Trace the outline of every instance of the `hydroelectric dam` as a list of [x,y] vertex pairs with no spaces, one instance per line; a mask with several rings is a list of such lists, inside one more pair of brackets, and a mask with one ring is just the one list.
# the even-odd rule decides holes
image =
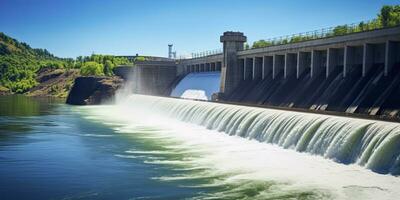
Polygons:
[[[164,117],[198,125],[210,130],[272,144],[288,149],[320,156],[345,164],[357,164],[378,173],[400,175],[400,78],[400,27],[397,26],[336,36],[330,36],[304,41],[272,45],[263,48],[247,49],[243,48],[247,38],[242,32],[225,32],[220,38],[223,48],[222,52],[209,55],[195,56],[189,59],[154,59],[135,63],[136,67],[120,67],[115,73],[128,79],[135,94],[128,97],[125,104],[135,108],[135,112],[145,109],[147,113],[156,113]],[[193,99],[206,101],[182,100]]]
[[251,105],[317,112],[369,117],[400,121],[400,26],[385,28],[336,36],[326,36],[306,41],[278,44],[256,49],[244,49],[244,44],[247,40],[246,36],[239,32],[226,32],[219,38],[224,48],[221,53],[197,55],[190,59],[155,60],[139,62],[136,67],[128,72],[122,68],[116,74],[131,74],[135,93],[142,94],[167,96],[186,97],[192,96],[199,99],[236,103]]

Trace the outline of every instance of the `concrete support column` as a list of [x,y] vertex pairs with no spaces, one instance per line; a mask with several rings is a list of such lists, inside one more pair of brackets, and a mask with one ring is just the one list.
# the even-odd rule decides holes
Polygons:
[[298,52],[297,57],[298,55],[297,62],[297,78],[299,78],[301,74],[302,74],[305,69],[310,68],[311,62],[311,53],[309,52]]
[[352,64],[352,59],[350,58],[352,58],[354,53],[352,47],[348,46],[347,45],[344,49],[344,62],[343,77],[346,77],[347,73],[348,75],[348,70]]
[[374,62],[374,57],[373,46],[374,45],[365,43],[363,47],[363,56],[362,71],[362,75],[363,77],[366,76],[367,71],[373,66]]
[[399,42],[389,41],[386,42],[385,51],[385,65],[384,73],[386,77],[392,69],[396,63],[396,62],[400,62],[400,51]]
[[274,80],[276,78],[280,71],[284,70],[284,68],[285,56],[283,55],[276,55],[276,53],[273,57],[273,68],[272,72],[273,72],[272,74]]
[[252,80],[255,80],[255,63],[256,65],[255,61],[256,63],[255,58],[256,57],[252,58]]
[[244,80],[252,80],[253,70],[253,63],[254,65],[253,60],[255,59],[251,58],[245,58],[244,69]]
[[222,64],[221,77],[220,92],[226,95],[230,95],[233,90],[237,87],[241,80],[240,76],[244,74],[240,72],[242,67],[238,63],[237,52],[244,49],[244,44],[248,39],[240,32],[225,32],[220,38],[220,40],[223,44],[223,60]]
[[296,71],[297,63],[297,54],[291,53],[286,53],[285,58],[284,74],[284,78],[286,78],[293,73],[297,72]]
[[264,56],[263,59],[263,64],[262,75],[262,79],[266,79],[265,78],[268,74],[268,73],[272,72],[273,66],[273,56]]
[[255,57],[253,61],[254,65],[253,66],[253,80],[258,80],[262,78],[263,61],[263,57]]

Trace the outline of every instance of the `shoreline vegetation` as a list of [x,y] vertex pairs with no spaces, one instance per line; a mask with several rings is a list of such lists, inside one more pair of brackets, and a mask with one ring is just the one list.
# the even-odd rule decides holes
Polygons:
[[[133,66],[136,61],[143,61],[147,58],[140,56],[135,58],[135,60],[129,60],[125,57],[119,56],[93,54],[89,56],[80,56],[76,58],[60,58],[55,56],[45,49],[36,49],[5,34],[0,31],[0,95],[21,94],[32,96],[48,96],[66,98],[68,94],[73,87],[74,81],[77,77],[85,76],[91,76],[103,78],[114,78],[113,69],[118,65]],[[333,28],[328,34],[333,36],[342,35],[369,30],[370,27],[381,28],[396,26],[400,25],[400,5],[383,6],[375,19],[365,23],[361,23],[356,26],[341,25]],[[312,36],[304,35],[296,35],[288,39],[284,39],[273,41],[260,40],[256,41],[252,44],[251,48],[260,48],[280,44],[299,42],[313,39]],[[250,45],[246,43],[246,49],[250,49]]]

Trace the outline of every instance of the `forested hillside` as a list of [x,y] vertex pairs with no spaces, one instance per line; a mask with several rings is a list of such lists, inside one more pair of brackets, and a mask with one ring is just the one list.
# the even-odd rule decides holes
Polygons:
[[[58,58],[45,49],[38,49],[32,48],[27,44],[12,38],[1,32],[0,33],[0,93],[8,90],[14,93],[24,93],[28,91],[39,84],[40,80],[37,73],[52,70],[57,71],[57,73],[64,72],[68,74],[73,74],[77,71],[82,75],[87,76],[91,75],[102,76],[109,76],[113,75],[112,69],[118,65],[131,64],[126,58],[109,55],[102,55],[80,56],[76,59],[68,58]],[[69,73],[73,69],[74,73]]]
[[22,93],[37,85],[36,76],[36,72],[42,68],[72,68],[74,63],[73,59],[62,59],[54,56],[45,49],[36,49],[32,48],[27,44],[16,40],[0,32],[0,85],[11,90],[13,92],[18,93]]

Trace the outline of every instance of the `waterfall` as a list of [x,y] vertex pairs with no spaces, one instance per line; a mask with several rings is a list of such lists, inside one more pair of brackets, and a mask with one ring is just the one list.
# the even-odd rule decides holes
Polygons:
[[132,95],[126,102],[129,106],[147,113],[151,113],[206,127],[207,129],[216,130],[231,135],[280,146],[284,148],[325,157],[339,163],[350,164],[358,164],[378,173],[400,175],[400,124],[388,122],[325,115],[260,108],[205,102],[137,95]]
[[193,99],[210,100],[213,93],[219,92],[220,78],[220,72],[201,72],[199,73],[191,73],[184,77],[172,91],[170,96],[175,97],[180,97],[182,98]]

